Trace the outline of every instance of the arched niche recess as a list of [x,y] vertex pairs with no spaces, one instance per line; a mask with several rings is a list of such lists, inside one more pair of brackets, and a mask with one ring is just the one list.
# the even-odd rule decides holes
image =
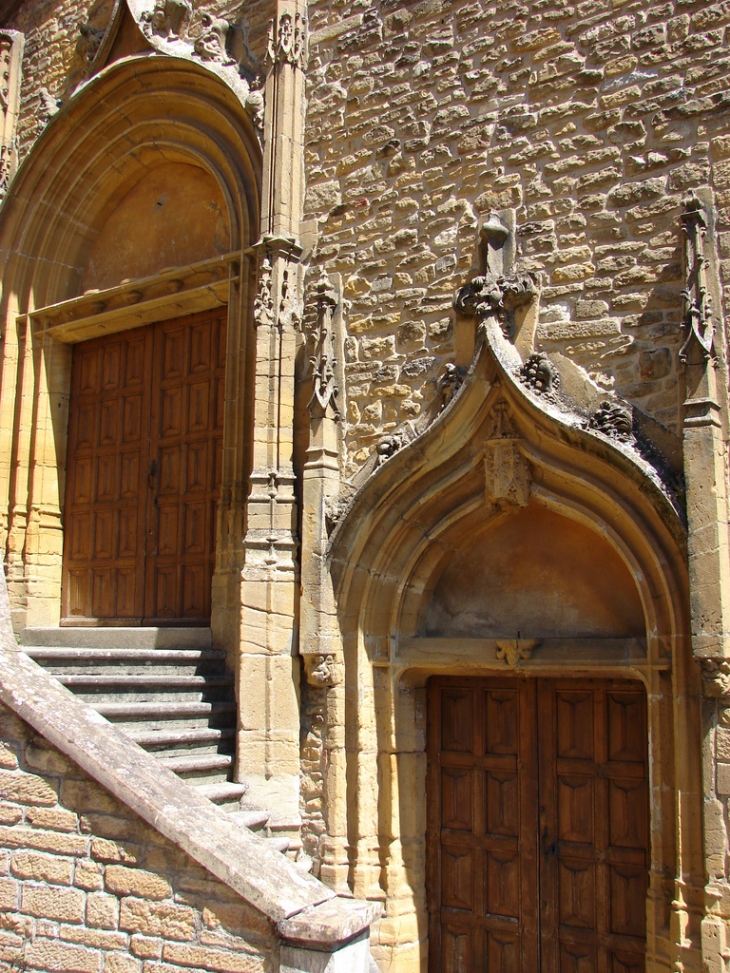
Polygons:
[[636,452],[591,431],[520,384],[513,350],[493,319],[481,325],[473,364],[459,393],[429,428],[384,463],[361,487],[331,539],[330,560],[343,642],[341,673],[334,681],[332,709],[344,722],[344,737],[334,729],[329,755],[328,807],[333,861],[339,846],[355,895],[388,896],[389,911],[381,926],[382,941],[422,962],[427,949],[427,684],[431,676],[506,676],[517,679],[578,677],[640,680],[646,688],[650,793],[650,881],[647,900],[647,969],[665,969],[679,924],[685,923],[686,942],[698,942],[703,883],[700,769],[686,756],[699,746],[699,679],[690,658],[684,528],[655,471]]
[[0,414],[3,442],[0,461],[0,524],[16,626],[58,623],[63,539],[62,519],[72,344],[89,337],[215,307],[227,307],[228,323],[222,487],[218,515],[213,621],[223,643],[236,641],[237,594],[234,590],[239,554],[234,538],[242,538],[246,472],[249,466],[251,407],[246,376],[254,364],[247,352],[252,332],[251,310],[255,271],[250,249],[257,239],[262,159],[257,136],[239,98],[219,76],[192,61],[168,56],[127,56],[107,67],[85,84],[51,120],[17,174],[0,211],[0,253],[3,287],[0,303],[4,338]]

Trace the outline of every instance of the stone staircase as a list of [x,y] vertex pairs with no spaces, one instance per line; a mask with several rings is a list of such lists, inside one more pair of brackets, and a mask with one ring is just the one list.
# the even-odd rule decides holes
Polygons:
[[25,653],[157,759],[243,825],[264,835],[276,849],[286,854],[308,871],[312,863],[300,854],[301,842],[288,825],[285,833],[279,833],[271,811],[244,806],[248,784],[231,782],[235,748],[236,708],[232,677],[225,664],[225,654],[212,648],[209,628],[70,628],[25,628],[19,642]]

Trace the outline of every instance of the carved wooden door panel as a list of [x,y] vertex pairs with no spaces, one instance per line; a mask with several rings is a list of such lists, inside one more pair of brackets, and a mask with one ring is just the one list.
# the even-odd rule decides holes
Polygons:
[[225,359],[225,309],[152,325],[80,343],[74,348],[68,446],[62,615],[66,624],[208,623],[215,539],[215,509],[220,485]]
[[145,616],[153,624],[177,619],[206,623],[210,616],[210,600],[215,544],[215,511],[221,477],[226,335],[225,316],[200,315],[194,320],[165,322],[156,327],[150,449],[150,476],[155,500],[149,514],[145,595]]
[[541,864],[542,968],[581,973],[606,970],[612,973],[636,973],[645,969],[645,906],[649,867],[646,699],[643,689],[634,682],[566,681],[541,683],[538,695],[542,851]]
[[432,973],[614,973],[644,968],[645,900],[648,878],[648,795],[646,771],[645,696],[642,687],[629,682],[443,678],[431,681],[429,689],[429,835],[430,967]]

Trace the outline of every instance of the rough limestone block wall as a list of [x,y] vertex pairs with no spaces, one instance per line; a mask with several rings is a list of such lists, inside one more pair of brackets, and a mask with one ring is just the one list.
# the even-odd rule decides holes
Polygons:
[[[726,36],[730,19],[730,3],[701,0],[441,0],[358,2],[311,0],[310,19],[315,41],[310,62],[306,204],[316,261],[341,274],[349,306],[347,326],[348,475],[363,463],[380,435],[419,414],[435,394],[434,381],[444,362],[456,357],[460,338],[452,307],[453,292],[477,270],[477,224],[492,210],[515,210],[519,262],[538,275],[542,289],[537,347],[574,358],[603,387],[614,390],[676,432],[682,391],[676,363],[682,313],[679,220],[682,202],[691,190],[715,186],[722,227],[727,228],[730,147],[726,137],[730,99]],[[722,257],[730,256],[730,243],[722,236]]]
[[0,709],[0,962],[24,964],[26,969],[72,973],[171,973],[176,970],[248,973],[278,968],[278,946],[270,921],[131,812],[6,708]]
[[[89,66],[79,28],[80,23],[90,24],[96,30],[105,30],[109,23],[114,0],[26,0],[16,15],[5,26],[22,31],[26,38],[18,134],[21,157],[26,155],[45,126],[49,116],[44,108],[43,87],[56,100],[66,101],[87,75]],[[261,68],[266,42],[270,12],[270,0],[254,0],[244,6],[236,0],[210,0],[195,4],[190,30],[194,36],[198,31],[202,14],[208,12],[224,18],[241,29],[249,49],[252,66]]]

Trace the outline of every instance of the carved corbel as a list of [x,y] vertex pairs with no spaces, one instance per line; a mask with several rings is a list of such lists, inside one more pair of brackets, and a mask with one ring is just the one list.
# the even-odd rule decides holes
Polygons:
[[730,659],[714,657],[697,658],[701,671],[706,696],[714,698],[730,698]]
[[714,331],[712,303],[708,290],[706,260],[704,248],[707,229],[707,221],[700,201],[694,194],[685,201],[685,211],[682,215],[686,284],[683,294],[685,303],[684,324],[686,331],[685,339],[679,351],[679,360],[686,365],[692,357],[692,347],[698,347],[705,363],[713,358]]
[[311,359],[313,392],[309,404],[309,409],[312,415],[317,405],[323,414],[330,406],[336,418],[340,414],[337,398],[339,394],[335,371],[336,361],[334,338],[334,318],[338,303],[336,291],[323,267],[320,276],[313,288],[316,316],[316,325],[313,333],[314,349]]
[[324,687],[331,687],[340,683],[342,678],[341,669],[341,662],[334,653],[318,653],[304,656],[305,669],[308,683],[313,686]]
[[492,427],[484,446],[485,493],[487,500],[499,506],[526,506],[529,501],[531,478],[530,467],[519,445],[520,436],[511,418],[507,404],[504,400],[499,400],[493,408]]

